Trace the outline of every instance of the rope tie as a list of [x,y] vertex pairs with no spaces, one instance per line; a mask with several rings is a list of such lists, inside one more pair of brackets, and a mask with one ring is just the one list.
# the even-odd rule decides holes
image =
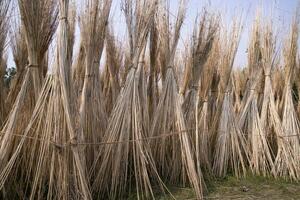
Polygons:
[[88,78],[94,78],[95,76],[95,74],[86,74],[85,77]]
[[74,147],[74,146],[78,146],[77,137],[74,137],[70,139],[67,144]]
[[51,144],[54,148],[56,150],[60,153],[62,152],[65,146],[57,143],[53,141],[50,142]]
[[231,93],[231,90],[228,90],[224,91],[224,94],[228,94]]
[[60,144],[54,141],[49,142],[54,146],[56,150],[58,150],[59,153],[61,153],[64,148],[69,147],[73,147],[78,146],[77,138],[75,136],[73,139],[72,137],[69,141],[64,144]]
[[36,64],[28,64],[25,68],[29,69],[30,68],[36,68],[40,67]]
[[[98,145],[100,146],[105,145],[115,145],[127,143],[131,143],[144,141],[155,140],[168,137],[184,134],[186,134],[191,131],[194,131],[198,128],[193,128],[189,129],[183,130],[168,132],[170,133],[160,135],[142,138],[135,139],[131,140],[117,141],[113,141],[94,143],[78,143],[77,138],[75,137],[70,139],[67,143],[63,144],[60,144],[54,141],[51,141],[40,138],[25,135],[17,134],[10,134],[13,136],[22,138],[30,140],[36,140],[42,142],[50,142],[50,144],[54,146],[53,147],[60,152],[65,148],[72,146],[74,147],[76,146],[83,145],[87,146]],[[280,138],[295,137],[299,137],[299,133],[294,135],[285,135],[277,136]],[[219,130],[217,131],[221,133],[221,137],[222,137],[229,132],[223,130]],[[0,135],[4,135],[4,132],[0,132],[1,133]],[[200,130],[199,127],[198,130]],[[245,135],[247,134],[242,134]]]
[[[164,134],[155,136],[148,137],[135,139],[130,140],[118,141],[113,141],[94,143],[78,143],[77,138],[75,137],[70,139],[67,143],[63,144],[60,144],[54,141],[45,140],[45,139],[18,134],[12,134],[12,136],[18,137],[30,140],[36,140],[42,142],[51,142],[49,143],[58,150],[60,151],[64,148],[66,148],[71,146],[86,145],[84,146],[95,145],[101,145],[99,146],[106,145],[110,145],[115,144],[115,145],[119,144],[130,143],[145,141],[154,140],[169,137],[177,135],[185,134],[190,131],[197,130],[194,128],[190,129],[183,130],[170,132],[168,134]],[[1,133],[0,135],[3,135],[4,133],[5,132],[0,132]]]
[[295,137],[299,137],[300,135],[296,135],[298,134],[294,135],[278,135],[278,137],[283,139],[284,138]]
[[65,15],[64,17],[60,17],[59,20],[67,20],[67,17]]
[[196,90],[201,87],[198,85],[192,85],[191,88],[192,90]]
[[129,70],[133,69],[136,70],[137,68],[134,64],[130,64],[129,66]]

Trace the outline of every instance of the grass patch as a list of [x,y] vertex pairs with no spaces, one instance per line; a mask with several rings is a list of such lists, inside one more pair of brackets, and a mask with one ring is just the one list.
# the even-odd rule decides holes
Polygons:
[[[288,180],[282,179],[275,179],[271,177],[253,176],[250,175],[245,178],[238,179],[232,176],[228,176],[224,178],[218,178],[207,181],[207,191],[205,195],[205,199],[220,199],[224,200],[239,199],[264,199],[269,200],[281,199],[283,200],[300,199],[300,183],[292,182]],[[176,199],[184,200],[182,199],[191,200],[196,199],[193,190],[190,188],[186,188],[171,186],[169,186],[170,190]],[[156,193],[156,199],[163,200],[169,200],[173,198],[162,194]],[[135,193],[128,199],[133,200],[137,199]]]
[[208,199],[212,198],[219,199],[300,199],[300,184],[296,182],[291,182],[287,180],[283,179],[275,179],[270,177],[252,176],[248,176],[245,178],[238,179],[231,176],[229,176],[223,179],[216,179],[212,181],[208,185]]

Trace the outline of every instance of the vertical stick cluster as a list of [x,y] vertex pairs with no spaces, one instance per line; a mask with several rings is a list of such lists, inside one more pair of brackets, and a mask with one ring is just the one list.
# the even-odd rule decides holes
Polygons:
[[[275,33],[274,25],[271,20],[263,20],[263,14],[258,11],[252,26],[247,52],[247,65],[243,68],[235,68],[235,61],[244,25],[240,16],[229,24],[222,22],[223,14],[205,8],[196,20],[189,42],[185,43],[181,33],[187,26],[185,19],[189,9],[187,0],[178,0],[178,10],[173,11],[172,0],[123,0],[121,6],[127,30],[126,37],[121,39],[116,32],[120,27],[114,27],[113,0],[87,0],[80,2],[65,0],[19,0],[14,8],[8,0],[1,0],[0,5],[0,179],[0,199],[125,199],[133,196],[139,199],[154,199],[166,196],[175,199],[169,188],[175,187],[192,187],[196,199],[203,199],[206,194],[205,182],[217,177],[226,177],[229,173],[239,178],[249,174],[278,177],[298,181],[300,177],[300,145],[299,100],[300,88],[298,47],[299,29],[299,10],[295,15],[282,49],[279,44],[280,38]],[[11,48],[17,71],[13,78],[7,72],[7,44]],[[17,13],[14,20],[9,20],[12,12]],[[9,29],[10,22],[13,28]]]

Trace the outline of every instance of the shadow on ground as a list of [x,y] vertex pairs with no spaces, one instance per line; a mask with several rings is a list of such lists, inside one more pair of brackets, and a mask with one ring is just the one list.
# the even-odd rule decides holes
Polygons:
[[[300,200],[300,183],[292,182],[286,180],[261,177],[250,176],[250,177],[239,179],[232,177],[227,177],[223,179],[218,179],[210,181],[207,185],[207,194],[205,195],[205,199],[210,200],[210,199],[215,200],[272,200]],[[188,188],[171,187],[172,194],[179,200],[196,200],[194,195],[192,189]],[[163,200],[169,200],[173,198],[164,196],[158,195],[156,199]]]

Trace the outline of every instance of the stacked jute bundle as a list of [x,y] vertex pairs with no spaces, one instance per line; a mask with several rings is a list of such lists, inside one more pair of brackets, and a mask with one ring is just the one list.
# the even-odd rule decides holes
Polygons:
[[43,61],[45,58],[45,54],[48,49],[48,47],[52,40],[55,31],[57,26],[57,2],[52,0],[33,1],[29,0],[19,0],[19,8],[23,25],[24,25],[25,36],[28,54],[28,69],[29,73],[32,78],[34,92],[36,100],[38,98],[41,87],[43,67]]
[[248,65],[249,77],[246,90],[242,101],[241,110],[238,115],[239,125],[244,133],[246,134],[248,147],[250,152],[250,165],[252,168],[254,174],[263,175],[265,176],[270,174],[274,166],[273,159],[274,156],[270,148],[270,145],[262,126],[260,116],[258,104],[258,86],[260,83],[263,71],[262,67],[261,42],[261,29],[260,14],[258,13],[255,19],[252,29],[251,37],[248,49]]
[[279,114],[282,113],[284,97],[284,91],[286,82],[285,81],[285,76],[284,69],[281,67],[279,61],[280,63],[281,58],[275,63],[274,64],[274,68],[272,73],[273,73],[271,80],[274,93],[274,97],[276,108]]
[[[123,0],[122,6],[128,31],[127,40],[120,40],[113,26],[107,28],[113,0],[88,0],[78,3],[81,7],[77,9],[75,3],[68,0],[18,0],[15,26],[8,32],[10,0],[1,0],[0,8],[0,123],[4,123],[0,136],[0,199],[124,199],[134,195],[139,199],[156,199],[159,192],[173,197],[166,186],[192,187],[196,198],[203,199],[205,188],[204,181],[216,177],[223,177],[230,173],[239,178],[250,173],[254,175],[280,177],[292,180],[300,180],[300,148],[299,99],[300,89],[298,48],[299,14],[297,10],[291,25],[291,30],[281,49],[276,42],[280,40],[273,35],[274,27],[270,21],[263,23],[259,11],[253,23],[247,54],[248,62],[244,69],[233,67],[243,27],[241,20],[234,20],[230,29],[221,20],[220,14],[204,9],[201,16],[196,19],[191,39],[188,44],[180,37],[188,4],[186,0],[179,0],[177,15],[172,14],[172,2],[168,0]],[[11,79],[5,74],[6,62],[7,33],[10,33],[10,43],[17,71],[10,88],[5,88],[4,79]],[[81,34],[75,38],[77,26]],[[73,55],[74,46],[80,49]],[[52,53],[50,47],[55,47],[56,51]],[[77,20],[77,10],[81,11]],[[10,90],[6,97],[5,89]]]
[[82,92],[84,80],[85,74],[85,60],[86,55],[85,54],[85,50],[83,46],[82,39],[81,40],[79,46],[79,50],[78,54],[77,54],[72,66],[72,81],[73,83],[76,96],[76,100],[77,98],[79,105],[80,103],[80,99]]
[[237,69],[233,72],[232,77],[234,80],[233,81],[233,87],[234,95],[233,93],[234,103],[234,109],[237,114],[241,109],[242,99],[245,92],[246,87],[248,78],[248,71],[244,69]]
[[119,49],[122,49],[120,44],[116,41],[116,38],[113,33],[112,28],[109,29],[111,30],[107,30],[106,37],[106,57],[107,61],[105,66],[105,70],[102,75],[106,76],[106,79],[105,84],[103,87],[103,93],[105,97],[105,101],[106,113],[110,113],[113,108],[115,104],[120,91],[120,86],[119,73],[120,69],[122,66],[123,55],[121,50]]
[[4,81],[4,77],[6,73],[6,63],[4,63],[1,59],[0,68],[0,126],[1,128],[6,118],[7,110],[5,103],[5,99],[7,95],[7,92]]
[[17,71],[15,76],[12,81],[8,95],[6,99],[6,107],[7,105],[10,110],[15,101],[19,91],[20,91],[25,74],[26,70],[26,66],[28,63],[28,57],[26,44],[25,39],[25,35],[23,26],[19,24],[19,26],[16,21],[16,23],[15,32],[11,33],[11,44],[14,61],[15,62]]
[[205,10],[201,18],[196,24],[194,32],[192,37],[189,64],[185,69],[183,85],[181,89],[181,93],[184,97],[183,107],[184,115],[192,134],[192,144],[194,145],[197,165],[198,170],[200,170],[200,165],[208,170],[210,169],[210,163],[207,152],[209,139],[207,122],[208,108],[207,100],[208,96],[208,91],[210,87],[210,83],[212,80],[212,71],[215,67],[209,59],[211,55],[217,52],[213,46],[215,42],[215,38],[217,37],[219,28],[219,16],[215,14],[210,13]]
[[276,156],[274,164],[273,174],[276,176],[282,174],[286,175],[293,179],[297,179],[296,165],[294,157],[291,146],[286,142],[285,137],[284,139],[285,134],[278,111],[275,104],[274,94],[272,86],[271,77],[276,61],[277,56],[276,51],[276,45],[275,40],[272,29],[272,24],[269,22],[264,26],[262,40],[262,63],[264,70],[264,87],[263,100],[261,114],[261,119],[263,130],[267,136],[271,144]]
[[[5,61],[5,52],[7,45],[7,36],[9,28],[9,17],[11,14],[11,1],[7,0],[4,0],[0,2],[0,31],[1,29],[0,36],[0,58]],[[2,62],[1,64],[2,66],[6,64]]]
[[156,21],[154,20],[152,24],[150,32],[149,57],[150,62],[149,71],[148,83],[147,84],[148,101],[149,117],[151,121],[153,117],[153,112],[154,112],[158,103],[159,94],[158,83],[159,69],[158,60],[157,58],[159,54],[159,43],[160,45],[159,37],[159,33]]
[[[16,149],[20,141],[20,140],[12,135],[21,135],[28,124],[31,115],[40,92],[42,78],[41,75],[42,71],[39,66],[42,66],[42,64],[56,28],[57,22],[57,9],[55,1],[49,0],[37,0],[33,1],[29,0],[20,0],[18,4],[24,29],[25,38],[27,48],[29,64],[26,67],[24,76],[21,88],[14,102],[9,114],[8,118],[1,131],[0,156],[0,168],[2,172],[1,177],[1,188],[8,175],[4,169],[8,164],[9,160],[12,158],[12,154]],[[22,156],[22,160],[18,163],[27,162],[26,156]],[[21,170],[22,174],[26,174],[26,171]],[[14,168],[16,173],[19,168]],[[29,144],[28,149],[32,148]],[[13,183],[15,180],[10,179]]]
[[132,192],[137,192],[137,199],[145,199],[154,198],[153,184],[162,186],[162,183],[158,175],[152,155],[147,141],[143,141],[144,138],[149,136],[149,118],[147,110],[147,101],[145,79],[143,73],[144,64],[143,53],[145,49],[150,27],[156,10],[157,2],[148,0],[126,0],[123,5],[128,32],[130,52],[129,56],[130,64],[126,78],[108,122],[107,130],[103,138],[103,142],[108,143],[100,149],[97,159],[95,161],[92,174],[96,174],[91,181],[93,183],[92,188],[96,198],[106,198],[115,199],[124,198]]
[[248,161],[248,151],[245,138],[243,133],[238,125],[236,115],[233,106],[233,102],[232,79],[230,78],[232,71],[232,67],[237,50],[241,32],[242,26],[240,22],[234,22],[232,29],[228,34],[224,34],[225,37],[221,43],[223,48],[221,58],[219,69],[220,71],[220,81],[218,97],[218,107],[214,117],[214,124],[211,131],[216,131],[213,136],[215,142],[214,146],[213,171],[216,176],[225,176],[230,171],[237,176],[245,175]]
[[[107,123],[107,117],[104,108],[104,100],[100,88],[100,80],[99,66],[104,45],[105,39],[106,28],[112,1],[91,0],[89,1],[85,1],[80,20],[81,34],[82,41],[85,52],[85,73],[80,104],[80,118],[84,136],[83,134],[84,140],[88,143],[96,143],[101,141],[105,131]],[[85,156],[87,168],[90,169],[98,152],[97,146],[88,146],[85,148],[86,156]]]
[[212,49],[208,59],[204,67],[203,72],[200,79],[199,92],[196,98],[195,119],[196,128],[195,130],[195,150],[197,165],[198,169],[200,167],[205,169],[204,173],[211,174],[211,169],[212,155],[209,150],[212,148],[210,138],[210,130],[212,125],[211,123],[213,116],[213,112],[212,111],[215,106],[214,104],[215,102],[214,92],[212,92],[213,85],[218,85],[217,68],[219,61],[215,58],[220,56],[219,39],[219,34],[218,32],[214,41]]
[[[284,132],[284,138],[280,138],[284,141],[284,145],[289,147],[291,151],[291,156],[293,157],[294,161],[295,168],[293,173],[291,173],[292,177],[299,179],[300,177],[300,142],[299,137],[300,131],[300,127],[298,115],[294,106],[293,93],[292,88],[294,81],[297,62],[299,30],[299,10],[298,10],[291,26],[289,37],[286,41],[284,49],[284,61],[285,65],[284,69],[285,81],[284,88],[282,98],[283,98],[282,119],[282,128]],[[275,162],[276,166],[276,170],[279,176],[286,177],[290,175],[289,167],[284,167],[285,161],[281,159],[280,148]],[[296,175],[292,175],[294,173]]]
[[183,109],[185,113],[186,120],[192,124],[195,124],[195,108],[196,98],[199,92],[200,92],[199,88],[199,82],[207,60],[209,57],[219,26],[219,22],[218,15],[211,14],[206,11],[204,11],[203,15],[195,27],[195,29],[192,37],[191,46],[191,50],[190,63],[185,69],[185,73],[183,82],[183,86],[181,89],[181,94],[185,96],[183,105]]
[[[299,77],[295,77],[294,83],[292,89],[293,87],[293,91],[297,92],[298,95],[300,92],[299,93],[300,89],[300,79]],[[298,114],[299,118],[300,116],[300,98],[297,98],[296,96],[296,110]],[[300,64],[300,59],[298,56],[296,68],[295,71],[296,74],[297,72],[297,75],[300,71],[300,67],[299,62]]]
[[157,107],[153,119],[153,123],[151,129],[151,136],[158,136],[172,132],[178,132],[185,131],[184,133],[159,140],[153,141],[152,146],[154,157],[157,164],[158,171],[164,180],[173,184],[189,184],[195,191],[197,198],[201,199],[203,196],[203,183],[201,169],[197,170],[194,160],[194,156],[192,146],[191,139],[186,131],[187,129],[186,123],[181,105],[182,104],[175,72],[175,55],[176,49],[180,35],[180,31],[185,14],[185,1],[180,1],[180,5],[177,16],[174,28],[174,32],[171,31],[169,18],[168,7],[164,5],[160,9],[159,15],[160,21],[158,24],[159,36],[161,45],[160,56],[164,56],[163,60],[166,66],[162,67],[163,71],[166,70],[163,86]]
[[124,61],[122,66],[119,70],[119,75],[120,79],[119,81],[120,83],[120,87],[122,88],[124,85],[126,81],[128,73],[129,73],[131,66],[131,52],[130,48],[127,43],[125,46],[125,49],[123,46],[124,51],[122,52],[124,57]]
[[8,110],[5,104],[5,100],[7,95],[7,91],[4,82],[4,77],[6,73],[6,62],[5,55],[6,41],[8,30],[8,16],[10,13],[10,4],[11,4],[9,0],[4,0],[0,2],[0,128],[1,128],[6,119]]
[[[18,168],[20,156],[24,155],[28,161],[21,167],[26,167],[27,170],[22,181],[27,184],[20,188],[22,192],[19,198],[40,199],[91,199],[91,196],[88,184],[86,170],[82,161],[83,154],[79,151],[77,144],[82,133],[80,133],[81,129],[78,125],[79,123],[75,121],[74,116],[77,116],[76,111],[76,105],[74,102],[74,96],[70,78],[71,52],[73,48],[73,44],[71,43],[75,28],[74,24],[68,24],[68,0],[61,0],[59,3],[59,28],[57,42],[57,56],[55,61],[55,65],[52,69],[52,73],[49,73],[46,78],[32,115],[21,139],[16,149],[1,174],[1,188],[10,174],[15,174]],[[31,141],[27,140],[30,136]],[[69,21],[75,21],[71,19]]]

